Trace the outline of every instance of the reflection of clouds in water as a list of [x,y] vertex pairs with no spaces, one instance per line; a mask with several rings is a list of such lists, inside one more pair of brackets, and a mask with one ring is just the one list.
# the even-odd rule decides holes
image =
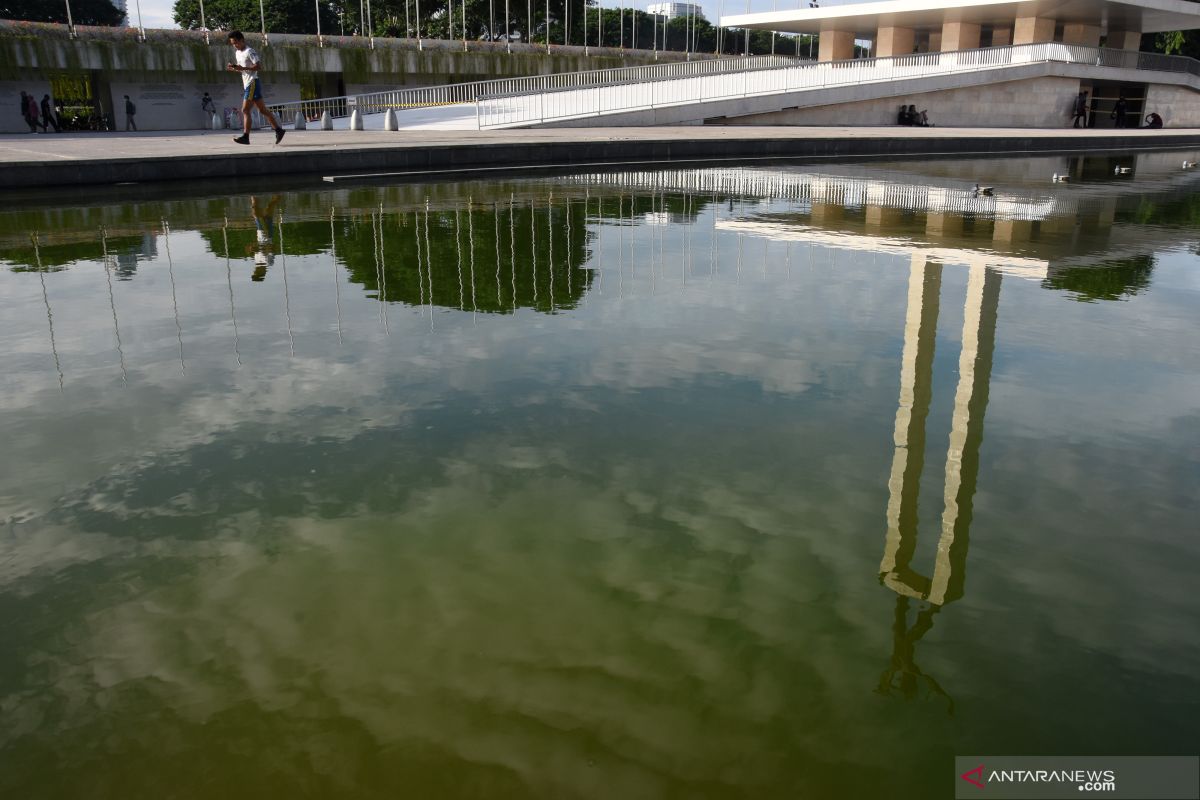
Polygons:
[[[794,759],[839,761],[850,748],[868,764],[885,766],[850,725],[831,698],[859,694],[870,682],[887,631],[855,621],[821,598],[833,586],[864,583],[856,557],[842,548],[835,563],[813,552],[794,526],[810,501],[762,487],[752,474],[732,474],[728,482],[693,476],[658,477],[651,462],[596,466],[560,450],[486,441],[441,463],[450,481],[389,515],[362,516],[356,522],[286,519],[269,546],[254,545],[262,521],[251,514],[238,522],[237,541],[215,540],[201,559],[196,546],[177,542],[193,567],[186,575],[90,614],[67,634],[73,650],[45,658],[49,686],[3,702],[18,723],[9,736],[62,736],[97,723],[94,702],[122,715],[121,693],[139,685],[151,707],[199,726],[239,708],[304,717],[314,701],[368,731],[374,748],[425,747],[510,771],[532,788],[591,796],[648,796],[671,784],[722,779],[766,787],[782,774],[799,774]],[[57,731],[32,726],[45,703],[63,703],[76,710]],[[620,471],[599,490],[577,476],[596,469]],[[855,651],[863,672],[844,668],[849,649]],[[279,748],[303,749],[304,741],[282,741]],[[662,526],[654,516],[683,523]]]

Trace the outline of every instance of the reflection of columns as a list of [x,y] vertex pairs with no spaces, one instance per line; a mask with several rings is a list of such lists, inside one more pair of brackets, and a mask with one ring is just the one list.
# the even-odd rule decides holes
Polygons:
[[1099,46],[1101,30],[1100,26],[1081,23],[1069,23],[1064,25],[1063,34],[1063,41],[1066,43],[1084,45],[1094,47]]
[[840,203],[813,202],[811,205],[810,220],[814,225],[818,225],[830,223],[842,220],[844,217],[845,206]]
[[889,482],[888,527],[880,570],[881,581],[899,594],[921,598],[939,606],[959,598],[963,591],[967,550],[991,370],[1000,286],[1000,274],[980,266],[970,267],[964,316],[959,372],[945,472],[944,508],[932,579],[919,574],[909,565],[917,547],[919,484],[924,464],[925,424],[932,393],[932,363],[935,346],[940,289],[940,266],[926,264],[922,254],[914,254],[910,279],[901,372],[901,389],[894,436],[895,449]]
[[943,238],[962,234],[964,226],[964,218],[960,214],[944,213],[928,213],[926,217],[926,236],[933,238]]
[[941,31],[934,31],[929,34],[928,45],[928,50],[931,52],[937,52],[943,50],[942,43],[942,35]]
[[958,383],[955,398],[946,467],[942,532],[938,543],[929,601],[940,606],[963,595],[968,542],[983,431],[983,420],[988,398],[1001,278],[999,273],[977,266],[970,268],[964,312]]
[[1006,27],[997,27],[992,30],[991,46],[995,47],[1012,45],[1013,39],[1013,29]]
[[865,210],[865,220],[868,228],[879,228],[896,225],[900,222],[904,215],[903,209],[901,209],[877,205],[868,205]]
[[938,49],[948,52],[978,48],[980,44],[981,24],[947,21],[943,23],[941,45]]
[[1051,18],[1032,16],[1018,16],[1015,21],[1013,36],[1013,44],[1027,44],[1053,41],[1057,21]]
[[915,44],[915,31],[911,28],[889,26],[879,28],[877,35],[877,45],[876,50],[873,54],[879,57],[886,57],[908,55],[913,53]]
[[855,37],[853,31],[846,31],[822,30],[820,34],[818,61],[848,60],[854,58],[854,43]]
[[927,264],[924,253],[914,252],[911,263],[902,358],[900,394],[894,432],[894,457],[889,482],[888,525],[884,556],[879,570],[886,584],[899,593],[922,597],[928,591],[928,580],[912,572],[908,565],[916,548],[917,512],[920,479],[924,461],[925,425],[932,395],[932,368],[935,346],[941,282],[941,264]]
[[1032,237],[1033,221],[1005,219],[995,219],[993,231],[993,241],[1000,242],[1020,242],[1027,241]]

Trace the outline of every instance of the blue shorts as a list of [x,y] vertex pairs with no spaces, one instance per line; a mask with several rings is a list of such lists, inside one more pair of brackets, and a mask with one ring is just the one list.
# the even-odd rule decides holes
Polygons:
[[262,100],[263,96],[261,87],[261,83],[257,77],[251,78],[249,85],[245,85],[243,99],[246,100]]

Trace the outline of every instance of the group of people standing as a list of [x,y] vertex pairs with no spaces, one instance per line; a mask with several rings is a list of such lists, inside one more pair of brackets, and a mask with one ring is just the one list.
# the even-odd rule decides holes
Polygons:
[[48,132],[49,127],[53,127],[56,133],[61,131],[57,117],[54,113],[49,94],[45,94],[39,105],[33,95],[20,91],[20,110],[25,121],[29,128],[29,133],[36,133],[39,125],[44,133]]

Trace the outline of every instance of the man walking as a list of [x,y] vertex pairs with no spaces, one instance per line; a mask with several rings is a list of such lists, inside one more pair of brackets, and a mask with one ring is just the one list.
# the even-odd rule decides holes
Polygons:
[[138,131],[134,118],[136,111],[136,106],[128,95],[124,95],[125,104],[126,124],[125,131]]
[[26,123],[30,129],[30,133],[36,133],[37,124],[35,116],[31,117],[31,111],[32,97],[22,90],[20,93],[20,111]]
[[1080,128],[1080,122],[1083,121],[1083,127],[1087,128],[1087,99],[1088,93],[1085,91],[1080,91],[1074,102],[1073,117],[1073,128]]
[[59,124],[55,116],[52,112],[50,98],[49,94],[45,94],[41,102],[41,111],[42,119],[41,121],[43,132],[47,132],[47,124],[52,125],[57,133],[61,132]]
[[257,75],[261,67],[261,59],[255,50],[247,46],[242,31],[233,31],[228,36],[228,40],[235,50],[235,61],[227,64],[226,71],[241,72],[244,89],[242,109],[243,125],[243,135],[233,139],[236,143],[246,145],[250,144],[251,114],[252,108],[256,107],[270,123],[275,132],[275,143],[278,144],[284,136],[285,132],[273,114],[264,103],[261,83]]

